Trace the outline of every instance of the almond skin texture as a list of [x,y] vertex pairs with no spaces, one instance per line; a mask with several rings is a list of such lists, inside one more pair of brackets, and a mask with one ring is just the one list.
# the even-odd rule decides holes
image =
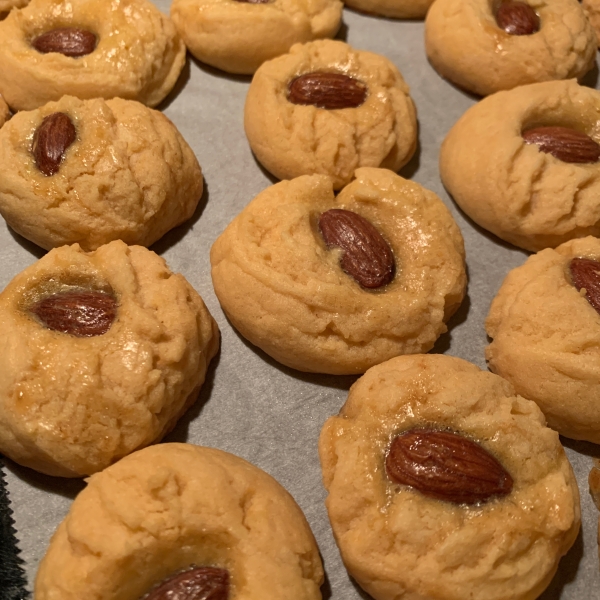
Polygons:
[[44,298],[28,309],[46,328],[78,337],[92,337],[105,334],[110,328],[116,316],[117,310],[117,303],[113,295],[98,291],[85,291],[80,290],[61,293]]
[[478,444],[456,433],[426,429],[409,430],[393,439],[386,461],[386,468],[389,478],[396,483],[413,487],[426,496],[458,504],[476,504],[485,502],[495,497],[506,496],[512,491],[513,483],[512,477],[496,459]]
[[84,29],[74,28],[61,28],[49,31],[35,38],[32,42],[32,46],[39,52],[44,54],[52,52],[63,54],[65,56],[76,58],[90,54],[95,50],[97,42],[96,35],[89,31]]
[[509,34],[517,36],[526,35],[530,35],[539,31],[540,25],[540,19],[531,6],[522,2],[513,2],[509,1],[501,4],[496,14],[496,21],[499,27]]
[[229,572],[225,569],[213,567],[195,567],[168,578],[143,597],[143,600],[229,600]]
[[526,143],[538,145],[540,151],[551,154],[556,158],[564,162],[571,163],[596,163],[600,157],[600,146],[595,141],[585,134],[570,128],[554,126],[550,127],[538,127],[524,132],[522,136]]
[[340,247],[344,252],[340,261],[341,268],[363,287],[371,289],[381,287],[389,283],[393,279],[395,272],[395,262],[393,253],[389,245],[374,226],[364,218],[356,213],[341,209],[331,209],[321,214],[319,221],[319,229],[328,247]]
[[313,105],[319,108],[330,109],[357,108],[365,102],[367,95],[367,85],[356,79],[339,73],[319,72],[313,72],[295,78],[289,84],[288,100],[293,104],[308,105]]
[[50,115],[45,118],[37,129],[33,140],[32,151],[36,165],[41,172],[48,177],[58,172],[66,150],[76,140],[76,130],[69,116],[64,113],[57,112]]
[[585,258],[573,258],[570,263],[569,268],[572,282],[578,291],[584,288],[586,293],[586,298],[591,306],[600,314],[600,262]]

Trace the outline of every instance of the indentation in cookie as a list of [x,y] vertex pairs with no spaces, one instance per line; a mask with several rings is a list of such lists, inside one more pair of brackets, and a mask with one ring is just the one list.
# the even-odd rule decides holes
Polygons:
[[339,247],[344,251],[340,260],[340,267],[363,287],[372,289],[381,287],[391,282],[395,274],[395,259],[391,248],[379,232],[368,220],[356,213],[342,209],[330,209],[320,215],[318,223],[319,230],[328,247]]
[[30,44],[39,52],[44,54],[53,52],[63,54],[64,56],[76,58],[90,54],[95,50],[97,43],[97,36],[93,33],[85,29],[77,28],[58,28],[46,32],[34,38]]
[[47,176],[51,176],[58,172],[65,153],[67,149],[76,139],[76,130],[72,121],[68,115],[61,112],[57,112],[45,117],[40,126],[36,129],[33,140],[32,151],[36,165],[41,172]]
[[288,99],[292,104],[309,105],[330,110],[348,108],[357,108],[365,102],[368,91],[366,84],[352,77],[339,73],[317,71],[310,73],[304,74],[292,79],[288,85]]
[[540,19],[532,7],[526,3],[517,1],[507,1],[501,3],[497,10],[495,17],[499,27],[509,34],[517,36],[526,35],[530,35],[540,30]]
[[571,260],[569,264],[569,271],[571,282],[578,291],[585,289],[585,296],[590,305],[600,314],[600,262],[588,258],[576,257]]
[[105,334],[111,327],[117,315],[117,300],[113,293],[101,290],[75,288],[57,292],[44,296],[28,307],[28,312],[32,315],[45,327],[51,330],[68,334],[75,337],[92,337]]
[[143,596],[142,600],[229,600],[229,573],[226,569],[214,567],[192,566],[191,568],[168,577]]
[[570,127],[556,126],[542,126],[523,131],[522,136],[527,144],[536,144],[541,151],[552,155],[556,158],[568,163],[596,163],[600,157],[600,145],[586,134]]
[[458,433],[425,428],[412,429],[397,436],[392,440],[385,462],[388,477],[395,483],[411,486],[426,496],[457,504],[476,504],[483,503],[495,497],[507,496],[513,489],[513,479],[499,461],[480,445]]

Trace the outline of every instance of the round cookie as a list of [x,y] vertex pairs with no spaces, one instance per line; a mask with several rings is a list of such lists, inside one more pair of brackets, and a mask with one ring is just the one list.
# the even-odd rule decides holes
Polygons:
[[345,5],[349,7],[364,13],[379,16],[407,19],[420,19],[424,18],[433,0],[344,0]]
[[[464,89],[483,96],[529,83],[581,77],[594,66],[596,53],[596,36],[578,0],[528,0],[524,2],[504,2],[494,3],[489,0],[436,0],[427,14],[425,25],[425,40],[427,56],[440,75]],[[510,7],[500,20],[499,8]],[[532,26],[519,30],[524,23]]]
[[[212,279],[216,294],[229,320],[244,337],[281,363],[302,371],[338,374],[362,373],[370,367],[399,354],[428,351],[447,328],[445,323],[461,304],[466,288],[463,241],[459,230],[448,210],[434,193],[387,170],[365,168],[356,170],[356,179],[335,197],[329,178],[322,176],[305,176],[273,185],[262,192],[233,220],[211,248]],[[355,248],[343,251],[335,244],[328,246],[320,230],[324,215],[335,215],[339,209],[351,212],[351,223],[360,221],[347,235],[356,239]],[[386,245],[396,265],[388,263],[387,282],[367,289],[356,277],[356,265],[343,262],[349,257],[358,259],[359,271],[363,273],[382,262]],[[333,228],[344,226],[344,220],[334,216]],[[383,246],[377,246],[372,238],[382,236]],[[371,234],[360,218],[377,231]]]
[[[39,569],[35,584],[35,597],[39,600],[126,600],[142,597],[165,577],[194,565],[228,571],[229,595],[202,595],[197,597],[254,600],[319,600],[323,571],[316,543],[303,513],[288,492],[264,471],[236,456],[216,449],[171,443],[141,450],[89,479],[88,485],[75,499],[67,516],[56,531]],[[189,598],[193,595],[176,595],[167,597]]]
[[582,0],[581,4],[584,11],[586,15],[591,23],[596,35],[597,40],[600,46],[600,0]]
[[[557,570],[559,560],[576,540],[580,524],[579,494],[576,481],[557,434],[545,426],[544,417],[535,404],[517,396],[509,383],[460,359],[441,355],[400,356],[370,369],[352,388],[339,415],[326,420],[319,442],[324,484],[329,493],[326,503],[334,534],[348,572],[376,600],[411,598],[426,600],[531,600],[539,596]],[[501,494],[473,503],[475,491],[479,494],[502,471],[510,476],[513,484],[504,486]],[[409,475],[412,468],[418,474],[412,488],[390,478],[400,466]],[[457,491],[463,493],[463,502],[450,500]],[[439,443],[448,437],[453,443]]]
[[[58,102],[48,104],[38,110],[18,112],[0,131],[0,213],[15,231],[46,249],[78,242],[84,250],[92,250],[115,239],[121,239],[127,243],[149,246],[168,231],[191,217],[202,195],[203,185],[202,173],[194,153],[166,116],[137,102],[117,98],[110,100],[83,100],[65,96]],[[53,148],[66,146],[61,160],[51,160]],[[70,144],[57,143],[71,131]]]
[[600,443],[600,357],[597,350],[600,344],[600,316],[594,308],[598,283],[586,273],[583,286],[578,274],[587,267],[576,260],[573,274],[571,260],[583,258],[600,261],[600,239],[588,237],[580,240],[573,240],[553,249],[546,249],[528,258],[525,263],[508,274],[492,304],[486,323],[486,330],[492,341],[485,351],[490,369],[511,382],[519,394],[536,402],[544,413],[550,426],[566,437]]
[[597,200],[600,190],[600,162],[570,162],[573,156],[558,158],[535,143],[527,143],[524,137],[542,127],[564,127],[570,129],[571,139],[563,137],[560,143],[564,149],[580,152],[583,144],[593,150],[591,159],[600,155],[600,136],[597,126],[600,115],[600,92],[577,84],[573,81],[557,81],[529,85],[492,95],[470,108],[451,129],[443,143],[440,154],[440,172],[443,183],[460,207],[478,224],[508,242],[531,251],[556,246],[570,239],[590,235],[600,235],[600,205]]
[[[289,53],[267,62],[258,69],[251,83],[246,100],[244,120],[246,134],[253,152],[265,168],[280,179],[290,179],[301,175],[320,174],[331,176],[335,189],[339,189],[351,181],[355,169],[359,167],[381,167],[397,171],[410,160],[416,148],[417,130],[415,107],[409,94],[409,89],[396,67],[383,56],[354,49],[340,41],[321,40],[293,46]],[[296,79],[313,73],[332,74],[338,82],[325,81],[318,84],[327,100],[337,106],[346,98],[365,101],[353,108],[321,108],[315,105],[293,103],[289,85]]]
[[50,475],[80,477],[101,470],[132,451],[158,441],[173,428],[178,419],[196,399],[210,361],[217,351],[219,336],[217,327],[200,297],[183,277],[169,271],[164,260],[145,248],[115,241],[87,254],[76,245],[55,249],[13,279],[0,295],[0,351],[4,357],[0,371],[0,452],[20,464]]
[[251,2],[244,0],[174,0],[171,6],[171,16],[177,29],[191,53],[201,61],[230,73],[251,74],[264,62],[289,51],[292,45],[320,38],[333,37],[340,27],[343,3],[339,0],[260,0]]
[[[30,110],[59,99],[66,94],[86,99],[119,97],[137,100],[152,107],[159,104],[173,87],[185,63],[185,45],[178,35],[172,22],[158,11],[149,0],[77,0],[32,0],[26,8],[11,12],[5,20],[0,22],[0,39],[4,40],[0,48],[0,92],[13,110]],[[67,55],[62,52],[72,52],[77,55]]]

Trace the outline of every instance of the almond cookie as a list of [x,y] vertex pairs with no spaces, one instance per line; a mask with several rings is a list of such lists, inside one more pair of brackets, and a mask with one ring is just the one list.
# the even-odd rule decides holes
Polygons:
[[372,368],[353,385],[340,414],[327,420],[318,440],[324,484],[329,494],[326,503],[333,532],[348,571],[375,600],[419,599],[429,600],[531,600],[539,596],[552,579],[560,559],[574,543],[580,527],[579,495],[576,480],[556,433],[545,426],[543,415],[534,403],[517,396],[510,383],[463,360],[442,355],[401,356]]
[[264,471],[240,458],[217,449],[171,443],[141,450],[89,479],[88,486],[77,496],[67,516],[56,531],[39,569],[35,584],[36,600],[115,600],[181,598],[226,600],[319,600],[323,571],[315,540],[302,512],[288,492]]
[[324,176],[305,176],[275,184],[259,194],[230,224],[211,248],[212,281],[221,306],[234,326],[247,339],[281,363],[303,371],[337,374],[361,373],[372,366],[399,354],[428,351],[447,328],[445,323],[462,302],[466,286],[463,239],[449,211],[434,193],[385,169],[358,168],[355,180],[334,197],[330,179]]
[[594,66],[597,43],[595,33],[578,0],[539,0],[490,2],[490,0],[436,0],[428,12],[425,24],[425,38],[427,57],[440,75],[464,89],[482,96],[530,83],[581,77]]
[[198,59],[210,65],[231,73],[252,74],[264,62],[289,51],[293,44],[334,36],[340,27],[343,3],[339,0],[174,0],[171,6],[171,16],[177,29],[191,53]]
[[121,239],[129,244],[150,245],[171,229],[191,217],[201,197],[203,186],[201,169],[193,152],[172,123],[161,113],[136,102],[116,98],[111,100],[83,100],[64,96],[59,102],[48,104],[38,110],[18,112],[0,131],[0,213],[15,231],[46,249],[78,242],[84,250],[92,250],[115,239]]
[[600,240],[591,236],[580,240],[573,240],[553,249],[547,249],[529,258],[525,263],[508,274],[492,304],[486,323],[486,330],[492,341],[485,352],[490,369],[510,381],[520,395],[535,401],[543,411],[550,426],[566,437],[600,443],[600,316]]
[[585,13],[590,21],[595,32],[598,43],[600,44],[600,0],[582,0],[581,4]]
[[409,94],[409,89],[396,67],[383,56],[354,49],[341,41],[321,40],[291,47],[290,53],[264,63],[256,72],[249,89],[245,106],[245,130],[252,150],[265,168],[281,180],[303,175],[318,174],[328,175],[333,179],[335,189],[340,189],[351,181],[355,169],[359,167],[380,167],[397,171],[410,160],[416,148],[417,130],[415,107]]
[[30,110],[59,99],[67,94],[87,99],[120,97],[137,100],[152,107],[161,102],[173,87],[185,63],[185,45],[178,35],[172,22],[158,11],[149,0],[33,0],[25,9],[11,12],[0,24],[0,65],[0,92],[13,110]]
[[203,382],[208,364],[218,349],[219,330],[200,297],[183,277],[169,271],[164,260],[145,248],[115,241],[87,254],[76,245],[55,249],[13,279],[0,295],[0,351],[4,357],[0,369],[0,451],[18,463],[50,475],[73,477],[88,475],[104,468],[132,451],[158,441],[173,428],[177,420],[195,400]]
[[395,18],[412,19],[420,19],[424,18],[433,0],[344,0],[345,5],[358,11],[373,15]]
[[470,108],[451,129],[443,143],[440,154],[440,172],[443,183],[460,207],[478,224],[508,242],[531,251],[556,246],[570,239],[591,235],[600,235],[600,161],[600,132],[597,125],[600,120],[600,92],[577,84],[573,81],[534,84],[495,94]]
[[30,0],[0,0],[0,19],[2,14],[6,13],[15,8],[21,8],[27,5]]

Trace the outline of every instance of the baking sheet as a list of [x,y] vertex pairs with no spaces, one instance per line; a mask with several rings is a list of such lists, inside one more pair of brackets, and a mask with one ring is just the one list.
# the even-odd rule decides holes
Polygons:
[[[243,106],[250,78],[227,75],[190,59],[172,95],[159,107],[175,123],[197,155],[205,176],[206,192],[192,220],[163,238],[151,248],[165,258],[172,270],[183,273],[201,295],[222,331],[222,347],[211,366],[198,403],[188,412],[165,441],[187,442],[220,448],[247,459],[275,477],[295,497],[311,525],[323,557],[326,574],[324,599],[345,600],[368,598],[349,577],[341,561],[327,518],[317,450],[319,431],[326,418],[339,411],[355,378],[305,374],[283,367],[239,336],[224,317],[212,288],[209,263],[209,248],[228,223],[255,195],[275,181],[254,160],[243,131]],[[469,279],[468,296],[433,351],[461,357],[485,369],[484,348],[487,342],[483,324],[491,301],[508,271],[522,263],[528,254],[506,244],[474,225],[457,209],[443,189],[438,172],[438,149],[448,129],[476,100],[439,78],[425,58],[423,22],[397,21],[371,17],[346,10],[340,37],[355,47],[384,54],[398,66],[410,86],[419,116],[419,148],[414,159],[400,172],[437,193],[449,207],[465,238]],[[8,461],[6,475],[22,556],[30,588],[52,533],[68,511],[73,498],[86,485],[81,481],[46,477]],[[583,530],[541,599],[584,600],[600,597],[596,534],[598,516],[588,491],[587,478],[594,456],[600,456],[600,446],[562,439],[580,484]],[[45,252],[18,236],[0,221],[0,287],[4,287],[16,274],[37,260]],[[153,0],[162,11],[168,14],[169,0]]]

